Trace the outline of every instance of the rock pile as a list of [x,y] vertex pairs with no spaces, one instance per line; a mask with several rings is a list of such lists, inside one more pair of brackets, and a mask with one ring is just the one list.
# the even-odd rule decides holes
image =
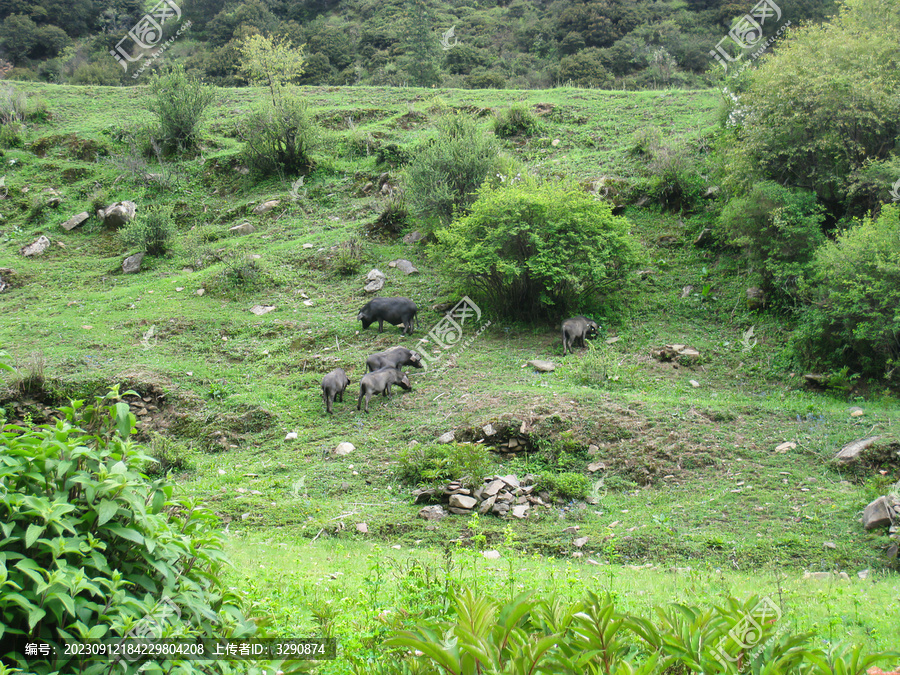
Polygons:
[[668,344],[661,348],[653,351],[650,354],[657,360],[666,362],[671,361],[675,361],[681,365],[688,366],[698,363],[700,359],[700,353],[697,349],[681,344]]
[[[472,490],[465,488],[458,482],[452,482],[441,488],[417,489],[414,493],[414,504],[439,501],[447,504],[447,511],[457,515],[486,514],[490,513],[503,517],[526,518],[533,506],[551,507],[549,494],[545,492],[534,493],[534,476],[529,474],[520,479],[513,475],[502,476],[496,475],[484,478],[484,484]],[[441,506],[428,506],[419,511],[419,516],[428,520],[439,519],[447,515]]]

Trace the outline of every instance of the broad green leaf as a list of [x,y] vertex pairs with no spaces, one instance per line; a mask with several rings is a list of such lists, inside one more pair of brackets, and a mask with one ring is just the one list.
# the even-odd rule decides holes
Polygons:
[[116,524],[106,524],[101,529],[107,530],[117,535],[118,536],[131,541],[137,544],[144,544],[144,538],[142,534],[136,530]]
[[98,526],[103,525],[113,518],[117,514],[118,506],[114,500],[102,499],[97,510],[98,515],[97,524]]
[[46,527],[33,523],[28,526],[25,537],[25,544],[26,548],[31,548],[34,543],[44,531]]
[[33,630],[35,625],[46,615],[46,611],[43,609],[38,607],[34,607],[29,611],[28,622],[29,626],[29,630]]

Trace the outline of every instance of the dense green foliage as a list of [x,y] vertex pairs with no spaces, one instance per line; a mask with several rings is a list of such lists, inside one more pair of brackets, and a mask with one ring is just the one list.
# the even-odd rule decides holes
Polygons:
[[730,100],[733,137],[728,152],[728,180],[734,190],[746,194],[758,180],[767,179],[813,192],[835,218],[862,214],[876,195],[884,196],[886,186],[872,186],[875,195],[856,193],[851,201],[848,194],[857,174],[867,163],[886,161],[897,152],[900,129],[896,100],[900,92],[900,45],[895,38],[900,30],[900,17],[894,0],[846,0],[838,19],[828,24],[791,31],[776,51],[766,58],[759,69],[751,72],[749,90]]
[[467,291],[485,300],[501,315],[530,320],[540,317],[558,317],[576,310],[598,308],[623,286],[628,272],[639,260],[637,243],[629,236],[627,219],[612,215],[611,205],[587,194],[578,186],[568,182],[540,182],[535,179],[505,178],[502,187],[482,189],[468,216],[457,219],[437,233],[442,253],[452,270],[463,278]]
[[477,191],[488,177],[493,175],[502,166],[495,140],[482,132],[474,118],[464,114],[449,114],[437,120],[435,134],[418,151],[407,167],[405,174],[410,212],[431,222],[442,224],[448,223],[456,213],[463,212],[475,201]]
[[155,208],[141,213],[133,220],[128,223],[119,231],[124,242],[135,251],[142,251],[152,256],[159,256],[164,254],[168,251],[175,233],[175,229],[169,213],[163,209]]
[[153,95],[149,103],[150,110],[157,116],[159,124],[159,138],[164,152],[190,152],[196,150],[200,140],[200,124],[209,106],[215,100],[215,93],[211,88],[203,85],[196,77],[187,75],[182,65],[177,65],[167,75],[155,77],[150,86]]
[[399,467],[398,476],[403,482],[413,486],[424,485],[435,486],[445,484],[450,481],[459,481],[466,487],[476,487],[482,485],[484,477],[496,470],[496,463],[490,452],[484,445],[469,443],[451,443],[447,444],[418,444],[402,449],[398,456]]
[[517,136],[530,136],[538,133],[541,129],[540,121],[530,109],[520,104],[515,104],[504,110],[498,112],[495,116],[493,124],[494,133],[499,137],[506,138]]
[[797,283],[817,249],[826,240],[822,234],[823,210],[817,202],[815,194],[807,190],[786,188],[774,182],[758,182],[746,197],[732,199],[723,210],[718,227],[720,235],[729,244],[742,248],[751,264],[760,276],[760,282],[767,290],[775,291],[783,297],[796,295]]
[[142,471],[154,460],[130,439],[136,418],[114,392],[87,405],[80,400],[60,409],[61,417],[56,423],[33,428],[6,425],[0,432],[0,507],[3,511],[0,555],[0,654],[6,662],[22,666],[34,673],[48,673],[63,666],[63,672],[104,672],[109,664],[103,662],[50,664],[22,654],[20,636],[55,645],[57,654],[63,654],[61,643],[139,633],[143,636],[171,637],[249,635],[256,627],[242,616],[236,597],[221,585],[218,575],[225,560],[215,515],[193,500],[176,497],[174,485],[166,479],[149,480]]
[[785,634],[777,623],[781,612],[770,599],[752,596],[743,602],[727,597],[727,605],[708,610],[676,604],[657,610],[656,621],[617,612],[615,595],[590,592],[583,600],[570,603],[558,595],[540,599],[531,592],[523,593],[505,603],[467,589],[454,595],[455,614],[451,619],[431,622],[412,629],[395,629],[384,645],[404,649],[415,655],[398,658],[381,671],[386,674],[461,675],[468,673],[502,674],[539,673],[558,675],[647,675],[671,672],[719,673],[729,675],[744,672],[778,675],[801,672],[811,675],[864,675],[873,664],[886,662],[891,654],[865,654],[861,648],[839,645],[825,651],[815,645],[813,634]]
[[847,366],[855,372],[896,381],[900,376],[900,238],[900,206],[889,205],[884,207],[878,219],[867,217],[818,249],[810,267],[810,274],[803,284],[802,292],[808,303],[795,339],[812,364],[839,369]]

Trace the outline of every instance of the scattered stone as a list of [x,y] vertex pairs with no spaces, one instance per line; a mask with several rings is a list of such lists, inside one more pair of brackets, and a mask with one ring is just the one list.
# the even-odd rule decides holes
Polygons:
[[490,482],[487,487],[483,489],[483,494],[488,497],[496,496],[499,492],[505,485],[504,481],[497,479]]
[[675,361],[682,365],[688,366],[694,365],[700,361],[700,352],[692,347],[680,344],[668,344],[661,348],[653,351],[650,354],[656,359],[664,362]]
[[574,558],[582,558],[584,555],[584,553],[580,551],[575,551],[577,552],[574,552],[570,555]]
[[693,243],[694,246],[702,248],[708,246],[713,243],[713,232],[711,228],[704,228],[698,236]]
[[559,140],[561,139],[556,138],[551,142],[551,146],[554,147],[558,147],[561,141]]
[[700,383],[698,381],[691,379],[693,380],[689,380],[689,382],[693,388],[698,388],[700,387]]
[[788,441],[789,442],[784,442],[775,447],[775,452],[782,453],[786,452],[786,451],[795,449],[797,446],[796,442]]
[[864,411],[861,407],[854,406],[849,409],[849,414],[850,412],[851,417],[859,417],[865,415]]
[[50,246],[50,241],[46,236],[42,235],[40,237],[30,244],[20,249],[20,253],[25,257],[31,257],[43,254],[46,249]]
[[587,471],[593,473],[606,469],[606,462],[599,461],[591,463],[587,466]]
[[746,290],[747,307],[751,310],[759,310],[764,308],[767,303],[767,293],[758,287],[751,287]]
[[535,368],[538,372],[552,372],[555,370],[555,366],[552,362],[544,360],[538,360],[534,360],[528,361],[528,365],[530,365]]
[[302,303],[303,305],[309,307],[314,305],[313,301],[309,300],[304,300]]
[[530,507],[527,503],[522,505],[517,505],[512,508],[512,513],[513,517],[520,519],[527,518]]
[[492,509],[496,502],[496,496],[490,496],[483,500],[480,505],[478,510],[479,514],[485,514]]
[[407,275],[419,274],[419,270],[409,261],[404,259],[399,259],[390,263],[390,267],[395,267]]
[[489,550],[482,553],[485,559],[492,560],[496,560],[500,559],[501,555],[498,550]]
[[803,574],[803,579],[810,579],[820,581],[826,581],[832,579],[832,573],[828,572],[807,572]]
[[122,271],[127,274],[136,273],[140,270],[143,258],[144,258],[145,254],[144,252],[139,252],[125,259],[122,264]]
[[440,436],[437,440],[437,443],[441,444],[445,444],[450,443],[455,441],[455,431],[448,431]]
[[589,456],[594,456],[598,454],[599,452],[599,447],[595,444],[590,444],[587,449],[587,452]]
[[513,475],[508,475],[498,479],[500,480],[511,488],[515,489],[520,487],[520,483],[517,477]]
[[194,293],[198,296],[203,296],[205,293],[205,289],[201,288]]
[[61,225],[64,230],[69,231],[77,227],[83,223],[89,218],[89,214],[87,212],[83,212],[72,217],[63,223]]
[[102,221],[104,226],[110,228],[118,228],[135,219],[136,205],[133,201],[121,201],[113,204],[103,209],[99,209],[97,213],[98,218]]
[[611,337],[605,340],[606,344],[610,345],[614,344],[620,340],[620,337],[616,336],[615,337]]
[[266,213],[276,207],[280,204],[280,200],[269,200],[260,204],[253,208],[253,213],[259,215]]
[[459,494],[451,494],[449,502],[451,507],[470,510],[474,508],[477,504],[477,500],[471,497]]
[[364,523],[356,523],[355,527],[357,531],[358,532],[362,534],[367,534],[369,531],[367,524],[363,522]]
[[573,546],[574,546],[579,549],[584,547],[588,540],[588,537],[584,537],[578,538],[573,541]]
[[837,548],[836,544],[834,542],[828,541],[823,543],[823,547],[828,549],[832,549],[833,550]]
[[366,276],[368,282],[363,289],[367,293],[374,293],[381,290],[384,286],[386,277],[382,272],[376,269],[372,269]]
[[423,503],[430,501],[434,498],[437,493],[437,490],[432,488],[425,489],[421,489],[414,491],[414,504]]
[[693,289],[693,285],[688,285],[684,287],[683,286],[682,292],[680,297],[681,299],[685,299],[690,296],[691,293]]
[[248,220],[238,225],[234,226],[229,229],[230,232],[236,235],[246,235],[255,232],[255,228]]
[[303,249],[310,249],[314,248],[314,245],[310,243],[304,243],[302,246]]
[[880,439],[880,436],[874,436],[851,442],[843,446],[834,458],[842,463],[849,463],[855,461],[863,451],[867,449]]
[[401,550],[401,545],[397,544],[392,546],[391,547],[391,548],[397,550]]
[[837,575],[838,578],[845,581],[850,581],[850,576],[845,572],[839,572]]
[[508,503],[499,501],[494,504],[491,510],[493,514],[494,513],[500,516],[505,515],[509,511],[510,507]]
[[370,270],[366,277],[366,281],[373,281],[378,279],[382,279],[382,280],[386,278],[385,274],[378,269],[374,269]]
[[342,442],[337,445],[332,454],[339,456],[344,456],[349,454],[355,450],[355,446],[351,443],[347,442]]
[[867,579],[870,573],[870,569],[865,569],[858,572],[857,571],[857,576],[858,578],[863,580]]
[[295,440],[299,437],[298,436],[297,432],[291,432],[287,433],[284,440],[288,441],[289,440]]
[[257,316],[261,316],[270,312],[274,310],[275,306],[254,305],[249,311]]
[[482,431],[486,437],[494,436],[496,432],[492,424],[488,424],[482,427]]
[[890,503],[886,496],[881,496],[869,504],[865,509],[863,513],[862,522],[864,529],[869,530],[890,525],[893,519],[893,515]]
[[419,511],[418,516],[419,517],[429,521],[434,521],[443,519],[448,515],[441,505],[434,505],[430,506],[426,506]]
[[421,232],[417,231],[413,231],[403,237],[403,243],[416,243],[424,239],[425,237]]

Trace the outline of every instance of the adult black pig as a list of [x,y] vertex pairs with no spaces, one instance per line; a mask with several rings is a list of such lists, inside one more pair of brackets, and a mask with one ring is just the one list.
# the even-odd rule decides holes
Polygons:
[[357,319],[362,321],[362,328],[367,329],[373,322],[377,321],[379,325],[379,332],[383,332],[383,323],[387,322],[392,325],[398,325],[403,324],[403,334],[409,334],[413,333],[413,325],[418,309],[413,301],[405,297],[393,297],[391,298],[376,298],[365,304],[358,314]]
[[406,374],[394,368],[386,368],[364,375],[360,384],[360,393],[357,408],[359,410],[364,397],[366,402],[365,410],[368,414],[368,407],[371,397],[381,392],[386,398],[391,395],[390,388],[394,383],[406,390],[411,390],[411,385]]
[[421,355],[402,346],[395,346],[387,350],[370,355],[367,359],[366,364],[369,372],[374,372],[383,368],[396,368],[401,371],[403,366],[412,366],[418,368],[422,368]]
[[562,324],[562,335],[564,351],[565,356],[571,349],[573,345],[585,347],[585,337],[594,337],[598,334],[599,328],[597,323],[583,316],[568,318]]
[[351,382],[342,368],[337,368],[323,377],[321,385],[322,389],[322,394],[326,407],[327,414],[333,414],[332,405],[335,400],[342,402],[342,396],[345,389]]

